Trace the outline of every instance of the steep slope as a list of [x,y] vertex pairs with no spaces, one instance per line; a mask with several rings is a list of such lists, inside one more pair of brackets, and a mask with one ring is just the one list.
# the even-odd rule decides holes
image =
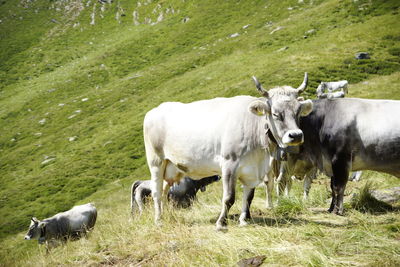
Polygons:
[[[398,19],[399,1],[217,1],[118,1],[38,0],[8,1],[2,0],[0,8],[0,80],[0,153],[0,238],[23,230],[31,216],[44,217],[72,206],[78,201],[103,188],[106,184],[124,178],[128,181],[136,169],[135,176],[147,177],[142,137],[142,120],[145,112],[164,101],[190,101],[218,96],[231,96],[239,94],[256,94],[249,77],[256,74],[267,87],[279,84],[299,85],[305,71],[309,72],[311,86],[306,95],[312,97],[318,82],[324,80],[347,79],[351,83],[358,83],[378,76],[391,74],[392,83],[386,88],[367,88],[380,93],[368,96],[400,99],[398,91],[400,64],[399,56],[400,24]],[[353,54],[364,50],[371,54],[371,60],[356,61]],[[361,90],[356,96],[366,96]]]

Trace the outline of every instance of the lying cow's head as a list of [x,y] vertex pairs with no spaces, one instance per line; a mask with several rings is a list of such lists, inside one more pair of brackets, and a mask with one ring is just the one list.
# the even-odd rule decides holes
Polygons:
[[249,107],[250,111],[260,116],[266,116],[267,122],[267,127],[279,146],[283,147],[299,145],[303,143],[303,133],[298,126],[299,116],[306,116],[312,111],[313,105],[311,100],[305,100],[298,95],[303,92],[307,85],[308,79],[307,73],[305,73],[303,83],[296,89],[289,86],[278,87],[266,91],[254,76],[253,78],[257,88],[265,98],[257,100],[251,103]]
[[44,235],[46,223],[40,221],[34,217],[31,220],[31,225],[30,223],[29,229],[27,233],[24,238],[25,240],[38,239],[40,243],[44,241]]

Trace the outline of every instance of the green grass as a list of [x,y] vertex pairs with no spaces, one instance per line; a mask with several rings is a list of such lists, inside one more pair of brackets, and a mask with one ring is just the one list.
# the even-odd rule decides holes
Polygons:
[[359,191],[352,200],[351,203],[351,207],[362,212],[367,212],[371,213],[378,212],[384,212],[391,211],[394,209],[391,205],[384,202],[378,200],[371,195],[370,191],[372,187],[372,183],[366,183]]
[[[337,216],[326,212],[328,195],[320,205],[300,201],[302,183],[296,182],[293,187],[291,203],[303,203],[301,212],[288,212],[277,214],[282,202],[281,198],[275,210],[265,210],[264,205],[265,194],[263,188],[257,188],[252,208],[252,219],[248,227],[239,227],[238,221],[241,191],[238,184],[238,198],[232,209],[227,233],[215,232],[215,224],[220,208],[221,183],[216,183],[209,186],[206,192],[198,194],[198,200],[191,209],[174,209],[166,205],[162,228],[153,224],[153,210],[150,202],[142,216],[131,217],[129,205],[129,181],[123,180],[107,185],[90,197],[79,202],[94,201],[99,211],[96,227],[88,238],[69,242],[52,250],[50,254],[46,254],[44,246],[40,246],[34,241],[23,241],[23,233],[8,237],[1,242],[3,264],[22,266],[29,264],[34,266],[115,264],[121,266],[132,264],[158,265],[209,266],[232,266],[242,259],[266,254],[265,264],[290,265],[335,266],[363,265],[394,266],[400,264],[398,240],[399,236],[399,215],[393,212],[365,213],[350,209],[346,209],[346,216]],[[398,183],[395,177],[376,178],[377,172],[367,172],[361,182],[348,184],[347,193],[356,192],[372,181],[381,182],[383,187],[392,186]],[[329,185],[329,179],[321,176],[313,183],[310,194],[311,199],[324,193]]]
[[[201,236],[206,229],[212,231],[203,238],[213,238],[213,224],[220,207],[220,188],[204,195],[207,206],[198,205],[190,211],[173,211],[164,233],[157,239],[158,230],[152,226],[151,211],[133,225],[127,221],[128,184],[135,179],[148,179],[149,175],[145,161],[142,128],[143,114],[163,101],[188,102],[201,99],[242,94],[258,96],[250,77],[255,74],[266,88],[284,84],[299,86],[306,70],[309,74],[310,85],[304,96],[313,98],[319,81],[346,79],[350,82],[349,95],[353,97],[400,99],[399,87],[400,81],[398,1],[294,1],[156,1],[138,7],[137,1],[120,0],[106,5],[103,12],[99,1],[92,1],[79,12],[76,0],[62,1],[37,0],[33,1],[0,1],[0,238],[4,245],[0,252],[0,262],[12,263],[18,257],[17,266],[37,258],[39,264],[88,264],[104,261],[108,250],[118,260],[135,261],[141,258],[146,263],[158,265],[166,255],[175,255],[165,261],[168,266],[175,261],[189,266],[188,256],[183,255],[194,243],[187,236]],[[271,212],[264,210],[263,194],[255,198],[255,214],[259,214],[256,225],[243,229],[234,227],[232,236],[219,235],[214,247],[201,249],[207,263],[234,265],[237,259],[263,253],[267,255],[266,264],[276,262],[281,265],[351,265],[351,263],[333,261],[343,252],[316,249],[318,243],[307,243],[301,248],[302,231],[318,232],[313,221],[297,222],[310,214],[306,207],[325,207],[329,188],[322,179],[321,186],[306,204],[295,199]],[[26,229],[31,216],[43,218],[86,201],[96,201],[104,219],[110,214],[122,222],[110,225],[101,219],[92,237],[58,248],[48,260],[38,250],[36,244],[21,241],[21,232]],[[394,230],[399,219],[397,214],[365,215],[351,210],[348,218],[374,218],[376,229],[367,237],[373,239],[397,234],[380,225],[386,217],[395,219],[387,227]],[[360,263],[384,265],[385,256],[393,256],[389,263],[397,263],[390,237],[379,247],[365,250],[376,253],[376,257],[361,256]],[[177,235],[173,230],[176,223],[184,234],[175,238],[189,243],[177,252],[164,251],[163,237]],[[327,236],[319,238],[320,243],[336,238],[339,243],[347,239],[338,237],[341,230],[350,235],[350,229],[320,228]],[[288,247],[303,257],[281,258],[283,252],[267,249],[280,246],[282,242],[293,242]],[[124,234],[154,241],[148,250],[141,248],[131,238],[123,239]],[[378,174],[379,186],[399,185],[396,179]],[[371,59],[360,61],[354,60],[354,54],[362,51],[370,52]],[[161,10],[165,19],[155,25],[143,24],[146,18],[156,22]],[[134,26],[132,12],[138,10],[140,25]],[[90,25],[92,9],[96,12],[95,25]],[[87,255],[76,250],[83,246],[91,252]],[[56,159],[45,165],[41,163],[49,156]],[[243,242],[243,252],[234,241]],[[356,260],[350,256],[342,256],[350,261]],[[231,38],[233,33],[239,33],[239,37]],[[71,142],[67,138],[75,136],[76,140]],[[195,265],[201,265],[200,255]],[[279,26],[284,28],[271,34]],[[328,248],[339,246],[333,242]],[[250,237],[257,238],[253,245]],[[142,235],[139,229],[148,230]],[[287,50],[277,51],[287,45]],[[138,254],[128,254],[136,249]],[[116,19],[117,9],[120,17]],[[185,23],[181,20],[191,18]]]

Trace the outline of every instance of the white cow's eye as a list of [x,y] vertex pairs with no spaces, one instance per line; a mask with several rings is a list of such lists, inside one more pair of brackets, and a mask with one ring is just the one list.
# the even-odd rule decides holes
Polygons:
[[281,120],[281,118],[280,114],[276,113],[272,113],[272,115],[275,119],[280,120]]

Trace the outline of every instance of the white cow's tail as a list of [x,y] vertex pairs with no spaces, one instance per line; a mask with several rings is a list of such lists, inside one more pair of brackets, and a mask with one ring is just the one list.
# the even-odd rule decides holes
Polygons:
[[136,191],[137,187],[141,184],[141,181],[136,181],[132,184],[131,189],[131,214],[134,215],[135,209],[135,203],[136,205],[135,199]]

